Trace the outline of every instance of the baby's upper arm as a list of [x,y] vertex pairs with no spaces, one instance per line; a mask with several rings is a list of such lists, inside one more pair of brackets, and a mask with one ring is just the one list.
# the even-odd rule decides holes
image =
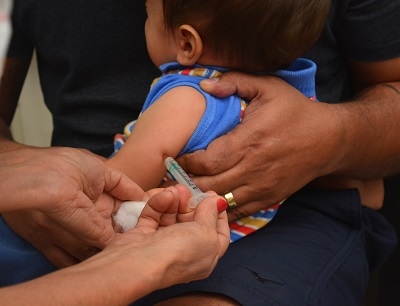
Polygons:
[[142,114],[137,121],[133,130],[127,141],[117,154],[109,161],[110,165],[116,167],[124,172],[141,187],[146,190],[159,186],[160,183],[165,174],[166,170],[163,161],[166,156],[176,157],[186,144],[195,130],[203,115],[206,108],[206,101],[204,96],[195,88],[188,86],[179,86],[168,91],[164,94],[145,111]]

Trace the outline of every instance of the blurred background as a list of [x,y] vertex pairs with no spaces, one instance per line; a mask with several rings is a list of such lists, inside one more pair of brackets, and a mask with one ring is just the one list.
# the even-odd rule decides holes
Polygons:
[[36,61],[34,55],[28,74],[26,81],[24,85],[15,116],[11,126],[11,130],[16,141],[26,144],[38,146],[49,146],[51,137],[52,125],[51,115],[44,104],[43,97],[40,86]]

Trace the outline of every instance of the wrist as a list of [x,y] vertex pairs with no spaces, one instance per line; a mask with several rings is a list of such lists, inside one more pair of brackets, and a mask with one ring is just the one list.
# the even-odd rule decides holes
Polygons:
[[347,153],[350,148],[350,151],[353,144],[351,140],[351,135],[349,130],[349,126],[346,121],[347,120],[346,109],[342,102],[337,104],[327,104],[328,112],[328,117],[325,122],[327,122],[327,133],[325,137],[328,140],[326,149],[327,153],[323,176],[333,174],[338,174],[345,166],[347,157]]
[[313,168],[315,172],[313,176],[315,178],[326,176],[334,173],[340,169],[345,158],[345,153],[344,149],[345,145],[348,141],[346,131],[346,125],[342,118],[342,110],[340,104],[333,104],[322,102],[315,102],[313,109],[314,113],[312,117],[317,118],[316,123],[312,128],[314,134],[310,140],[312,156],[312,162],[315,163]]
[[105,305],[114,304],[118,301],[126,305],[158,289],[164,288],[172,284],[171,279],[174,279],[173,275],[169,274],[170,268],[174,263],[173,256],[169,255],[165,248],[161,247],[159,241],[155,241],[152,234],[140,234],[136,233],[129,238],[130,232],[119,235],[114,240],[105,250],[81,264],[81,279],[87,279],[89,272],[94,282],[95,280],[104,279],[104,275],[107,275],[107,281],[103,283],[105,292],[102,300]]

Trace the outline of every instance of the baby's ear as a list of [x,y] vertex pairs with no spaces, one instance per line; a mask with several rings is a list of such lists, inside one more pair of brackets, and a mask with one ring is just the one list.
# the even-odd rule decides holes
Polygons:
[[191,66],[197,62],[203,51],[203,44],[200,36],[196,30],[192,26],[184,24],[180,26],[177,32],[176,38],[178,43],[177,60],[181,65],[187,66]]

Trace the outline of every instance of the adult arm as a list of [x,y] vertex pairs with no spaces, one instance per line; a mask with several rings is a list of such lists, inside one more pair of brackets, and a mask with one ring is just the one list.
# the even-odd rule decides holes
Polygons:
[[31,56],[27,57],[15,58],[7,58],[5,61],[0,84],[0,152],[17,146],[15,143],[6,141],[4,138],[11,140],[12,138],[9,128],[14,116],[20,95],[31,60]]
[[207,149],[188,154],[178,159],[185,169],[199,176],[193,180],[204,190],[212,189],[221,194],[231,191],[240,207],[235,211],[236,216],[252,214],[268,205],[272,205],[289,196],[316,178],[328,175],[333,175],[357,179],[376,179],[391,175],[400,171],[400,131],[397,126],[400,121],[400,57],[389,61],[370,63],[350,61],[349,65],[359,92],[353,101],[338,104],[316,103],[307,99],[289,85],[274,77],[257,77],[236,73],[224,74],[219,82],[207,80],[202,83],[203,89],[218,96],[225,96],[236,92],[240,95],[251,100],[241,125],[237,126],[232,132],[213,141]]
[[[0,289],[1,300],[8,305],[22,305],[29,304],[52,305],[56,304],[71,305],[126,305],[155,290],[173,285],[207,277],[229,245],[229,231],[225,212],[218,214],[217,208],[218,202],[218,197],[209,197],[202,201],[186,222],[175,224],[180,215],[175,204],[182,205],[190,196],[186,188],[186,194],[182,194],[182,187],[179,204],[177,200],[177,188],[171,187],[166,191],[158,194],[150,199],[139,220],[137,227],[128,232],[118,235],[102,252],[79,264],[47,275],[38,279],[14,286]],[[167,222],[166,226],[161,226],[161,222]]]
[[[31,52],[29,56],[19,57],[8,57],[5,62],[2,79],[0,85],[0,142],[1,166],[7,166],[11,170],[9,174],[2,176],[0,188],[6,191],[11,190],[20,197],[17,211],[15,205],[11,208],[9,199],[3,198],[2,205],[2,215],[12,229],[44,253],[51,262],[59,266],[68,266],[97,252],[113,235],[110,225],[110,216],[106,215],[112,208],[116,198],[109,195],[122,196],[120,188],[112,189],[109,184],[120,186],[132,186],[125,177],[120,184],[115,181],[119,176],[110,171],[97,161],[93,156],[89,157],[78,150],[62,149],[44,149],[27,146],[13,141],[9,127],[13,119],[22,87],[31,61]],[[89,170],[88,165],[93,166],[91,179],[107,179],[105,188],[109,188],[110,193],[99,194],[98,186],[95,192],[90,190],[91,186],[81,186],[87,188],[82,194],[74,200],[72,194],[78,190],[73,188],[68,192],[64,191],[67,185],[75,178],[80,180],[84,179],[85,175],[80,178],[75,175]],[[69,208],[72,214],[74,205],[81,205],[81,210],[76,215],[84,226],[85,220],[89,231],[83,231],[77,236],[68,224],[63,224],[67,219],[63,220],[60,212],[66,209],[62,205],[71,200]],[[86,213],[84,209],[91,206],[101,211],[103,220],[99,220],[100,214],[92,209],[86,217],[82,216]],[[53,212],[35,209],[41,200],[41,207],[55,207]],[[22,173],[26,170],[32,171],[38,175],[29,179]],[[123,199],[132,199],[131,195],[125,195]],[[135,193],[136,188],[130,188],[130,192]],[[54,206],[46,206],[50,200]],[[58,187],[65,192],[58,193]],[[86,202],[89,198],[85,196],[90,196],[91,203]],[[87,160],[89,164],[79,164]],[[104,217],[108,218],[106,226]],[[79,170],[74,174],[77,166]],[[93,192],[88,195],[84,192]],[[2,196],[7,193],[1,192]],[[76,187],[79,183],[75,181]]]

